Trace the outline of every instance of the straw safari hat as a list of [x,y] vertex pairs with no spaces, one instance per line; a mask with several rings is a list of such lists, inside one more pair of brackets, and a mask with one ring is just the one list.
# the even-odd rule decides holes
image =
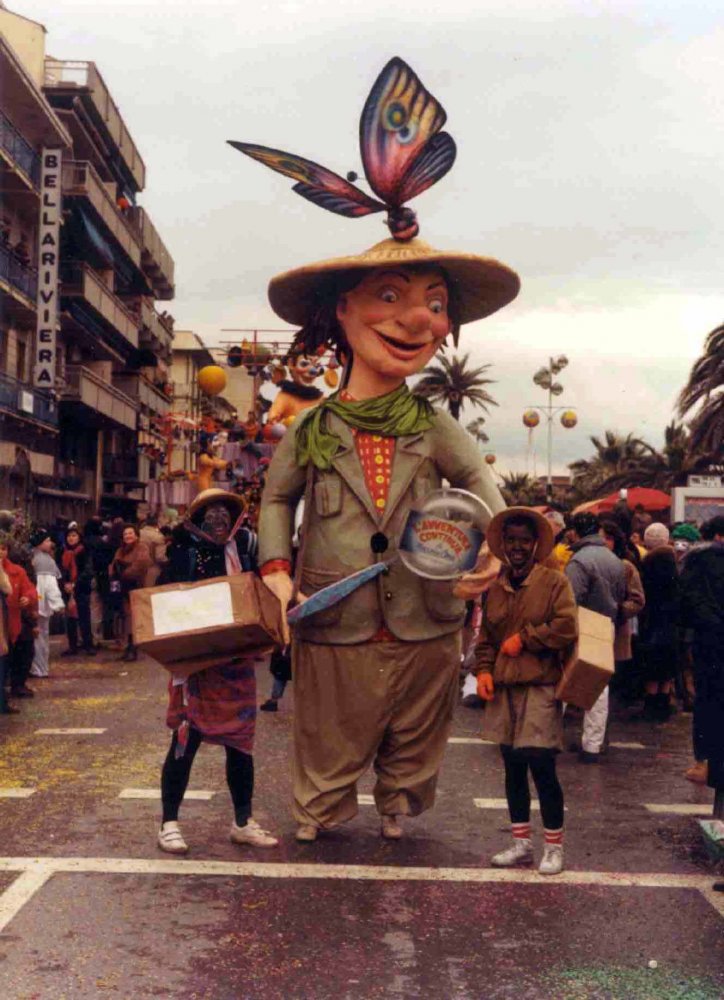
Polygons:
[[321,279],[334,273],[427,264],[442,267],[455,286],[460,302],[460,323],[465,324],[489,315],[511,302],[519,292],[520,280],[515,271],[497,260],[468,253],[440,251],[418,238],[403,242],[389,238],[354,256],[340,257],[300,267],[286,272],[272,279],[268,291],[270,303],[276,314],[291,324],[303,326],[307,320],[311,309],[318,304],[316,294]]
[[555,539],[553,529],[549,521],[539,512],[529,507],[521,506],[514,506],[499,512],[492,520],[487,528],[486,539],[491,552],[498,558],[505,562],[505,556],[503,546],[503,533],[506,522],[512,517],[518,515],[524,515],[534,521],[537,527],[538,541],[535,557],[536,562],[543,562],[551,553],[555,544]]
[[186,515],[188,520],[193,520],[196,515],[206,507],[211,504],[217,502],[225,504],[230,510],[231,515],[238,517],[245,509],[245,505],[243,499],[238,495],[219,488],[211,488],[201,492],[195,497],[190,506]]

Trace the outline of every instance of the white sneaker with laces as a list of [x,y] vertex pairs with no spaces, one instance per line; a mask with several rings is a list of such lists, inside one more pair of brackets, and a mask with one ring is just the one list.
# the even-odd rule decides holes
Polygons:
[[236,844],[245,844],[256,847],[273,847],[278,845],[279,841],[268,832],[261,827],[253,818],[250,818],[244,826],[239,826],[234,822],[232,825],[230,833],[230,840]]
[[491,859],[491,864],[496,867],[512,867],[520,865],[529,865],[533,863],[533,849],[531,840],[522,838],[514,838],[512,846],[494,855]]
[[546,875],[552,875],[559,874],[563,869],[563,848],[561,844],[545,844],[543,855],[539,868],[540,873]]
[[167,853],[176,854],[183,854],[187,853],[189,848],[182,835],[177,821],[169,821],[162,824],[158,834],[157,841],[159,848]]

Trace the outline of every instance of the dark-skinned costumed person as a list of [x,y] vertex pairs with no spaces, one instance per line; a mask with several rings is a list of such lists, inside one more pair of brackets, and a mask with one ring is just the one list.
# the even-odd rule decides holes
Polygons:
[[564,799],[556,771],[556,754],[563,749],[563,706],[555,697],[555,688],[561,676],[563,664],[577,637],[577,612],[571,585],[562,573],[543,564],[554,548],[554,532],[545,517],[530,508],[514,507],[496,515],[489,526],[487,538],[491,551],[504,562],[498,577],[483,596],[481,630],[475,654],[479,696],[487,702],[483,719],[483,737],[499,744],[505,771],[505,786],[513,840],[511,846],[494,855],[491,863],[498,868],[533,864],[530,813],[531,800],[528,779],[529,771],[538,792],[544,828],[544,849],[539,871],[543,874],[557,875],[563,868],[563,839]]
[[[234,141],[233,146],[297,182],[293,190],[321,207],[352,218],[386,210],[392,237],[361,253],[296,268],[273,279],[268,290],[272,309],[284,320],[300,327],[295,343],[311,355],[330,349],[344,367],[340,390],[298,418],[283,437],[270,464],[260,515],[260,566],[264,581],[287,608],[298,580],[300,602],[330,584],[383,562],[389,570],[332,606],[295,624],[292,648],[295,694],[293,792],[298,841],[309,841],[355,816],[358,810],[356,784],[371,764],[376,771],[375,799],[384,838],[396,840],[403,836],[402,817],[418,815],[432,806],[456,696],[465,605],[451,583],[422,579],[396,558],[407,518],[444,480],[484,501],[493,514],[505,505],[473,441],[452,417],[410,392],[405,380],[421,371],[451,335],[456,344],[460,326],[489,315],[515,299],[519,277],[501,262],[469,253],[440,251],[419,239],[415,212],[402,204],[439,180],[453,165],[456,144],[442,129],[446,112],[401,58],[393,58],[380,73],[364,106],[360,124],[361,157],[375,199],[328,169],[294,155]],[[291,575],[291,543],[295,508],[305,496],[305,520],[294,582]]]
[[[231,659],[229,663],[200,671],[187,678],[170,679],[167,724],[174,734],[161,774],[163,814],[157,845],[167,853],[182,854],[189,850],[178,823],[179,810],[186,790],[195,756],[202,742],[224,746],[226,758],[226,776],[234,811],[230,837],[233,843],[265,848],[274,846],[279,842],[260,826],[252,816],[254,781],[253,749],[256,715],[256,686],[254,662],[249,656]],[[192,538],[188,561],[189,581],[206,580],[255,570],[255,533],[241,527],[244,511],[242,498],[221,489],[209,489],[199,494],[190,506],[186,526]]]

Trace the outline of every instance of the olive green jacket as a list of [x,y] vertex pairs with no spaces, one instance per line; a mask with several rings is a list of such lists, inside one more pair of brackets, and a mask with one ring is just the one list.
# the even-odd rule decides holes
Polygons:
[[[393,560],[409,511],[444,483],[467,490],[482,499],[495,514],[505,506],[491,474],[470,436],[450,415],[436,410],[432,428],[424,432],[397,438],[388,500],[384,514],[380,517],[371,500],[351,429],[336,415],[328,413],[329,429],[339,436],[341,444],[330,471],[315,470],[300,589],[306,596],[381,559]],[[368,583],[335,605],[303,620],[297,627],[298,638],[321,644],[357,644],[371,639],[384,624],[398,640],[423,641],[454,632],[463,625],[465,603],[453,595],[453,583],[422,579],[411,572],[398,560],[394,560],[388,573]],[[262,501],[259,526],[259,565],[278,559],[291,560],[291,541],[295,508],[305,491],[307,472],[295,463],[295,440],[299,420],[286,432],[270,464]],[[370,543],[373,533],[384,533],[389,545],[384,555],[374,555]]]

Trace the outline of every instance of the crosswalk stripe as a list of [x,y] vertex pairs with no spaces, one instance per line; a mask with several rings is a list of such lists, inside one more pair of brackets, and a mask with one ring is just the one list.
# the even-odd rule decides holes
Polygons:
[[479,737],[450,737],[447,743],[454,744],[487,745],[495,745],[493,741],[485,740]]
[[33,787],[0,787],[0,798],[9,798],[24,799],[34,795],[37,789]]
[[[507,800],[502,798],[475,798],[473,801],[476,808],[483,809],[488,809],[495,810],[508,808]],[[531,799],[531,809],[535,811],[540,811],[540,805],[537,799]],[[569,808],[565,806],[564,808],[566,812]]]
[[374,805],[375,803],[374,797],[372,794],[358,793],[357,800],[359,805]]
[[43,728],[35,730],[35,735],[99,735],[104,733],[108,730],[105,728]]
[[695,816],[710,816],[712,812],[712,804],[689,804],[644,803],[644,808],[648,811],[654,814],[686,815]]
[[619,749],[630,749],[641,750],[648,749],[645,745],[639,742],[610,742],[608,746]]
[[[161,793],[160,789],[148,788],[126,788],[121,791],[118,796],[119,799],[146,800],[161,800]],[[187,790],[184,795],[184,800],[190,800],[207,801],[211,800],[216,793],[214,791],[202,790]]]

